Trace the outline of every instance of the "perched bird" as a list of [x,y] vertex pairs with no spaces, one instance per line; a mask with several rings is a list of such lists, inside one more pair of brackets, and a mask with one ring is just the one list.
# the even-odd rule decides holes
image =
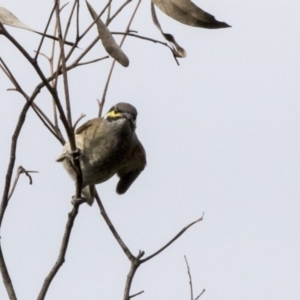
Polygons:
[[[86,199],[88,204],[92,205],[94,198],[94,185],[101,183],[109,179],[116,174],[120,177],[116,190],[118,194],[124,194],[146,166],[146,153],[135,132],[136,124],[137,111],[135,107],[128,103],[118,103],[112,107],[104,117],[92,119],[88,121],[77,129],[75,133],[76,146],[80,152],[79,157],[83,180],[82,191],[83,195]],[[69,140],[64,146],[62,154],[55,161],[62,162],[64,167],[74,180],[76,180],[76,173],[72,161],[71,150]]]

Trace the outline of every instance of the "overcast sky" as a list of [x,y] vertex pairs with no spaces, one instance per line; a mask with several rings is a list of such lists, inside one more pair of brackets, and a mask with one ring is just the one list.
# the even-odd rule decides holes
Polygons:
[[[299,1],[268,0],[264,1],[219,1],[197,0],[196,4],[219,19],[233,26],[229,29],[211,30],[189,27],[172,20],[157,10],[164,31],[173,34],[179,43],[187,52],[187,57],[177,66],[168,49],[160,45],[128,37],[123,47],[131,62],[128,68],[116,65],[107,96],[106,111],[115,103],[123,101],[132,103],[138,110],[137,133],[147,152],[147,167],[125,195],[120,196],[115,193],[116,177],[97,187],[109,215],[124,240],[133,253],[143,250],[149,255],[169,241],[179,230],[205,213],[204,220],[190,229],[174,244],[164,252],[141,267],[135,277],[132,292],[146,291],[136,299],[144,300],[189,299],[189,285],[184,255],[188,258],[192,274],[195,295],[206,289],[201,299],[260,300],[298,300],[300,292],[300,150],[300,10]],[[29,186],[27,177],[22,176],[6,212],[1,233],[2,249],[19,300],[35,300],[44,280],[57,257],[68,213],[72,208],[70,201],[74,191],[73,183],[55,159],[60,153],[62,147],[30,110],[20,137],[16,165],[40,172],[33,175],[33,185]],[[129,263],[101,217],[97,206],[82,205],[73,230],[65,262],[49,289],[46,300],[109,300],[122,299],[125,280],[129,269]],[[70,80],[73,120],[85,112],[87,120],[97,115],[97,98],[101,98],[111,60],[70,71]],[[8,161],[11,137],[24,99],[16,93],[5,91],[13,86],[2,72],[0,78],[0,118],[2,122],[0,153],[0,184],[3,188]],[[2,0],[1,4],[29,26],[42,31],[53,1],[16,1]],[[4,37],[0,35],[0,54],[27,92],[31,93],[39,80],[29,65]],[[162,40],[160,33],[151,21],[150,1],[143,1],[131,28],[146,36]],[[38,45],[39,37],[30,32],[5,27],[33,56]],[[123,31],[135,2],[124,11],[124,17],[112,23],[111,30]],[[51,97],[43,90],[37,98],[37,103],[50,114],[51,110]],[[91,21],[83,0],[81,5],[82,29]],[[90,55],[91,59],[105,55],[99,43]],[[4,286],[0,282],[0,299],[8,299]],[[99,12],[103,4],[95,0],[91,3]],[[41,57],[39,62],[48,73],[47,61]],[[50,44],[46,44],[42,52],[49,55]],[[95,28],[91,37],[97,34]]]

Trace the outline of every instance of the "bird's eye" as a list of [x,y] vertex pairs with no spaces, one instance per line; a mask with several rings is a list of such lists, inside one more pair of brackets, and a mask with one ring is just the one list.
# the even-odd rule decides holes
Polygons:
[[119,110],[115,108],[114,111],[115,114],[119,113]]

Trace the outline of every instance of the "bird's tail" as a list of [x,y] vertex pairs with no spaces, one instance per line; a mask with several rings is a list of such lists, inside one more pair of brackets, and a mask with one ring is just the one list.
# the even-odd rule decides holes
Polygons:
[[87,202],[90,206],[92,205],[94,201],[95,189],[94,185],[91,185],[87,186],[82,189],[82,193],[85,198],[86,198]]

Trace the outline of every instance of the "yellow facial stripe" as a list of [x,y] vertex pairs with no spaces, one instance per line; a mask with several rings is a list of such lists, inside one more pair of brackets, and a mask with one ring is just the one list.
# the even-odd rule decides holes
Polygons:
[[110,111],[110,112],[106,114],[105,118],[109,117],[112,118],[122,117],[122,114],[120,112],[116,112],[114,110]]

